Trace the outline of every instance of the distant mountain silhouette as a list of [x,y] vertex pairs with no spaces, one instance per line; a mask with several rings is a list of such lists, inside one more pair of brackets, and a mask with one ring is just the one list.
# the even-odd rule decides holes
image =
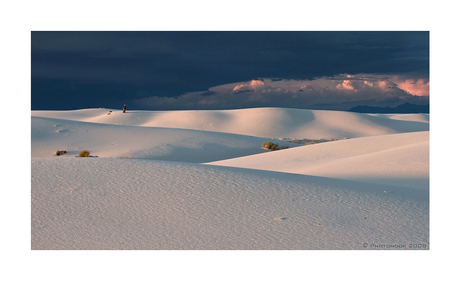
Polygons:
[[425,105],[418,105],[409,103],[405,103],[395,107],[387,107],[365,106],[357,106],[350,109],[348,111],[352,112],[365,113],[429,113],[429,104]]

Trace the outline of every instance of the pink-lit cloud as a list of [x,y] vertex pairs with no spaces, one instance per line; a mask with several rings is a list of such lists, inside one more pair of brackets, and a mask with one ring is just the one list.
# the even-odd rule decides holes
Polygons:
[[263,81],[259,80],[253,80],[249,83],[241,84],[235,86],[233,90],[234,91],[241,90],[239,89],[246,88],[255,89],[266,85],[265,84]]
[[[337,89],[354,90],[355,90],[355,89],[352,84],[352,81],[350,80],[344,80],[344,81],[336,86]],[[348,77],[350,76],[349,74]]]
[[365,80],[363,83],[368,86],[373,87],[374,85],[374,83],[372,82],[368,82],[370,81]]
[[419,79],[416,81],[413,79],[405,79],[405,80],[398,77],[396,77],[392,79],[395,84],[401,89],[407,92],[412,95],[417,96],[429,96],[429,82],[425,82],[423,79]]
[[391,89],[390,86],[389,82],[387,81],[378,81],[377,84],[377,86],[381,89],[385,91],[389,91]]

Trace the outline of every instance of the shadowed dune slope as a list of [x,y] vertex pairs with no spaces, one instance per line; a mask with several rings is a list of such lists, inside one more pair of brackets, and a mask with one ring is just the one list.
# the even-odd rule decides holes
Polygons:
[[[271,140],[266,138],[215,132],[179,129],[113,125],[39,117],[32,117],[31,145],[32,157],[53,157],[56,150],[64,150],[68,152],[60,157],[72,157],[78,154],[82,149],[89,150],[91,154],[99,157],[116,158],[139,158],[200,163],[268,152],[268,150],[261,148],[262,143]],[[298,145],[292,143],[277,141],[280,145],[294,147]]]

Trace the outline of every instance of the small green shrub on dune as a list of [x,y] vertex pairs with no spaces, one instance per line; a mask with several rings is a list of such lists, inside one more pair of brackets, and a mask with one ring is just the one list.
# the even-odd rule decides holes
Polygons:
[[272,148],[274,147],[274,143],[270,142],[264,142],[262,145],[263,148],[265,148],[273,150]]
[[275,150],[279,150],[289,148],[286,146],[279,147],[278,144],[276,144],[272,142],[264,142],[262,145],[263,148],[266,148],[274,151]]
[[82,150],[81,152],[80,150],[79,157],[88,157],[90,156],[90,152],[87,150]]

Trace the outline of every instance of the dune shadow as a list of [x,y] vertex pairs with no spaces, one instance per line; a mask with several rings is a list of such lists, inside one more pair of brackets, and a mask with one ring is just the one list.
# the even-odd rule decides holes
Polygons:
[[155,148],[141,151],[130,156],[134,159],[145,159],[191,163],[206,163],[251,155],[267,152],[260,147],[248,146],[247,147],[235,148],[227,145],[215,143],[203,143],[200,148],[167,145],[167,150],[160,155],[155,154]]

